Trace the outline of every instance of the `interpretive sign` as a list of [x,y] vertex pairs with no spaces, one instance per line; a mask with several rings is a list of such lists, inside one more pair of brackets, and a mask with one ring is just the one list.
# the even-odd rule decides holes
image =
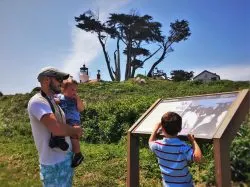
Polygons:
[[239,128],[249,111],[250,103],[249,89],[227,93],[219,93],[206,95],[182,97],[183,98],[162,99],[158,99],[134,124],[128,131],[128,154],[127,163],[128,161],[127,184],[128,187],[135,187],[139,186],[139,136],[147,134],[151,134],[156,124],[160,121],[163,114],[170,111],[178,113],[182,118],[182,130],[178,135],[185,136],[188,134],[194,134],[195,138],[209,140],[208,142],[213,144],[215,170],[216,186],[221,187],[227,187],[231,185],[230,156],[230,146],[232,141],[236,135]]
[[183,98],[168,100],[162,100],[155,106],[153,110],[148,113],[145,117],[139,124],[131,133],[150,134],[152,131],[156,123],[160,121],[162,115],[165,113],[170,111],[178,113],[182,118],[183,125],[182,126],[182,130],[178,135],[186,135],[190,133],[195,135],[195,137],[199,138],[208,139],[212,139],[217,129],[227,113],[229,108],[236,98],[237,98],[238,92],[234,93],[222,94],[199,96]]

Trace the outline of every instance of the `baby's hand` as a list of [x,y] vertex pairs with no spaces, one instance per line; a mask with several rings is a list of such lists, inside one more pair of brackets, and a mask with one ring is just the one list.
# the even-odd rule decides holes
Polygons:
[[75,94],[74,97],[76,100],[80,100],[80,96],[77,94]]
[[59,104],[60,103],[60,99],[55,97],[54,100],[56,104]]

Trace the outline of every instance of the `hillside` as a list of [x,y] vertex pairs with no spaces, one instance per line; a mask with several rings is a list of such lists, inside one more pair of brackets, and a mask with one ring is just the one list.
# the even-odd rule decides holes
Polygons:
[[[119,83],[113,82],[104,82],[79,85],[79,95],[87,102],[87,108],[81,115],[85,131],[85,135],[82,139],[82,149],[86,156],[86,161],[77,170],[74,182],[75,186],[94,186],[97,184],[104,186],[124,186],[126,178],[126,133],[129,127],[159,98],[168,98],[213,93],[234,91],[246,88],[250,88],[249,82],[218,81],[205,84],[198,82],[182,82],[176,83],[168,81],[156,80],[148,79],[146,84],[139,84],[132,81],[128,81]],[[6,186],[40,186],[37,159],[37,154],[33,144],[31,131],[26,107],[29,99],[35,92],[27,94],[7,95],[0,97],[0,149],[2,150],[0,154],[0,182]],[[245,154],[250,152],[250,121],[248,117],[246,123],[233,143],[231,152],[233,175],[233,180],[250,181],[250,157]],[[154,157],[148,150],[143,140],[142,143],[142,148],[140,152],[141,182],[144,186],[160,186],[160,177],[156,161]],[[211,145],[205,144],[201,146],[206,158],[206,162],[199,166],[194,164],[191,170],[195,177],[195,182],[214,183],[213,163],[211,149]]]

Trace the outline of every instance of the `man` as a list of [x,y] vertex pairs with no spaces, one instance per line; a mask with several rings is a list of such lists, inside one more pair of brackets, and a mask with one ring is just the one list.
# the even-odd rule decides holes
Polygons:
[[[75,138],[79,138],[82,134],[82,130],[79,126],[73,127],[66,124],[64,112],[62,110],[54,101],[54,94],[60,93],[61,89],[61,85],[62,81],[68,78],[69,74],[60,71],[52,67],[46,67],[41,70],[37,78],[41,85],[41,92],[36,94],[30,100],[28,104],[28,110],[32,131],[33,136],[36,147],[38,151],[40,167],[40,176],[44,186],[72,186],[73,168],[71,168],[72,156],[72,147],[70,137]],[[67,150],[63,150],[58,148],[52,148],[49,145],[49,141],[52,133],[57,136],[64,136],[68,146]]]

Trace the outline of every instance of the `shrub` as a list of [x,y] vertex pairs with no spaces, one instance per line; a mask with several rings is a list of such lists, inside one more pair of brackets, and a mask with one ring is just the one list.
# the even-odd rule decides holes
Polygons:
[[193,85],[199,85],[203,84],[203,81],[201,80],[193,80],[195,81],[190,81],[190,84]]
[[147,80],[150,78],[142,74],[138,74],[134,77],[137,77]]
[[39,92],[41,89],[41,87],[37,87],[33,88],[31,92]]
[[249,126],[250,118],[248,118],[248,125],[243,125],[238,133],[238,135],[232,143],[231,148],[230,156],[231,160],[232,177],[233,181],[249,181],[250,179],[250,175],[249,171],[250,167],[250,130]]

